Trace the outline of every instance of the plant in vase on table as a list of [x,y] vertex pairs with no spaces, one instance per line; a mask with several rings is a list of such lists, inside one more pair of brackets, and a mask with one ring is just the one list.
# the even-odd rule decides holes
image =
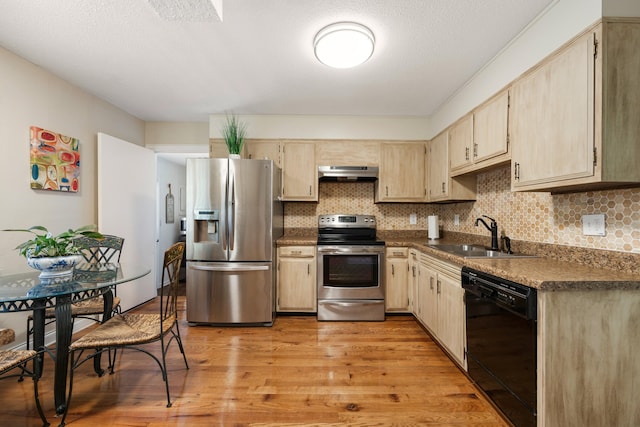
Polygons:
[[103,238],[102,234],[96,231],[96,225],[86,225],[76,229],[70,229],[54,236],[45,226],[33,226],[27,229],[6,229],[2,231],[12,231],[27,232],[36,236],[20,244],[15,249],[26,258],[29,266],[40,271],[40,278],[46,278],[66,276],[71,274],[75,265],[83,260],[81,252],[84,248],[76,243],[77,237]]

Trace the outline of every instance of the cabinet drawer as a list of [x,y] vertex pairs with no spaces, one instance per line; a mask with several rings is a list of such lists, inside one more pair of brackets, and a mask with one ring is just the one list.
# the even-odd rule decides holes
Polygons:
[[293,246],[289,247],[279,247],[279,253],[281,257],[314,257],[316,248],[315,246]]
[[405,247],[388,247],[390,248],[386,248],[386,258],[408,258],[408,255],[409,249]]

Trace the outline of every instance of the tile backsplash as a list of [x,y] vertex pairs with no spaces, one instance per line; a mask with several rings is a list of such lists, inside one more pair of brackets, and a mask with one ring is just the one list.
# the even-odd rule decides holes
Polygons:
[[[427,230],[427,215],[438,214],[442,232],[451,231],[489,236],[484,226],[474,227],[476,217],[487,215],[497,220],[500,232],[516,240],[628,252],[640,251],[640,188],[596,191],[553,195],[549,193],[516,193],[510,191],[510,167],[505,167],[478,175],[477,201],[448,204],[434,204],[374,203],[374,184],[365,182],[347,183],[319,183],[319,203],[299,203],[289,202],[285,204],[285,228],[316,228],[318,215],[327,213],[368,214],[376,216],[380,230]],[[605,214],[606,236],[583,236],[582,231],[582,217],[586,214]],[[408,224],[410,213],[416,213],[418,218],[417,225]],[[459,214],[459,225],[454,225],[454,214]]]

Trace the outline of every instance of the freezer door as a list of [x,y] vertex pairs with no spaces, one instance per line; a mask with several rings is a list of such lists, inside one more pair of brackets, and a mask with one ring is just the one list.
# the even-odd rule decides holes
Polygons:
[[272,226],[274,194],[273,189],[273,162],[269,160],[229,160],[229,222],[229,261],[261,261],[272,260],[273,243]]
[[228,168],[228,159],[187,159],[187,195],[186,199],[187,211],[187,221],[186,258],[190,260],[213,261],[226,261],[228,256],[227,209],[227,200],[228,190],[227,186]]
[[187,321],[192,324],[262,324],[271,325],[274,319],[275,305],[272,264],[268,262],[256,263],[221,263],[187,262],[187,283],[186,287],[187,307]]

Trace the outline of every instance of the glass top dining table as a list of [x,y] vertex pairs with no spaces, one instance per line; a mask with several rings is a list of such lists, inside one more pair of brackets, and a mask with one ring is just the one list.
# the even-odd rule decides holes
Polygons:
[[[41,279],[37,271],[19,274],[5,275],[0,274],[0,313],[31,311],[33,315],[33,348],[37,350],[44,348],[45,308],[55,308],[56,326],[56,349],[55,354],[51,352],[55,362],[54,383],[54,395],[56,414],[63,414],[66,403],[66,387],[69,362],[68,348],[71,342],[73,327],[70,304],[98,296],[103,294],[104,304],[103,322],[111,317],[113,308],[113,294],[112,289],[121,284],[135,280],[150,273],[150,268],[141,265],[122,263],[81,263],[76,265],[72,274],[66,278],[50,279]],[[43,352],[35,361],[37,372],[42,373]],[[97,356],[94,360],[94,369],[101,374],[100,360]]]

